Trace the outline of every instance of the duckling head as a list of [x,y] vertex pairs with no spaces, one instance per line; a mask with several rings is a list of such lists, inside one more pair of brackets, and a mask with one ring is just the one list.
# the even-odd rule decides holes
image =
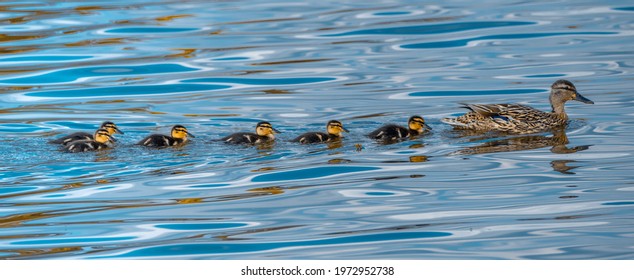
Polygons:
[[100,127],[109,131],[110,135],[117,133],[122,134],[124,134],[125,133],[118,129],[118,127],[114,123],[110,121],[107,121],[103,123],[102,124]]
[[349,132],[348,130],[344,128],[341,122],[336,120],[330,120],[327,124],[327,133],[332,135],[336,135],[339,137],[343,136],[342,135],[342,132]]
[[409,129],[417,132],[422,133],[426,130],[431,130],[431,127],[430,127],[426,124],[424,119],[420,116],[416,115],[409,118],[408,125]]
[[274,135],[275,133],[279,133],[281,132],[274,128],[272,126],[269,122],[264,121],[260,122],[256,125],[256,134],[260,136],[267,137],[271,139],[275,139]]
[[174,125],[171,131],[171,137],[176,139],[180,139],[187,140],[187,138],[188,136],[194,138],[195,138],[195,136],[188,132],[186,128],[184,126],[180,125]]
[[116,141],[112,138],[108,130],[106,129],[99,129],[95,132],[94,137],[94,141],[104,144],[108,142],[114,143],[112,142]]

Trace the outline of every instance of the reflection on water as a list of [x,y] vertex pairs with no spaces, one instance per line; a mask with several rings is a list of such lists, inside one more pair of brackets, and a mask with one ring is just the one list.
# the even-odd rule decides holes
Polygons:
[[[491,140],[477,146],[465,148],[452,153],[454,155],[469,155],[489,153],[521,151],[550,147],[550,152],[557,154],[565,154],[574,153],[580,151],[586,150],[592,145],[586,145],[569,147],[565,145],[570,143],[564,128],[557,128],[551,131],[552,136],[540,135],[516,136],[508,136],[501,139],[494,133],[488,136]],[[470,140],[473,142],[480,142],[485,141],[488,139],[481,137]],[[466,134],[476,135],[481,134],[478,132],[460,132]]]
[[576,173],[569,171],[571,170],[580,167],[578,166],[568,166],[569,163],[573,163],[577,161],[571,160],[553,160],[551,163],[553,170],[557,171],[563,174],[564,174],[574,175]]
[[[74,258],[249,259],[631,259],[632,177],[631,84],[634,62],[625,47],[633,44],[631,3],[571,3],[468,3],[458,1],[429,5],[407,0],[390,0],[379,3],[328,1],[155,1],[133,0],[125,2],[78,1],[5,2],[0,8],[0,259]],[[476,134],[455,131],[438,120],[462,113],[457,103],[517,102],[548,110],[546,85],[560,78],[571,80],[595,105],[588,107],[571,104],[571,124],[564,130],[528,135]],[[114,121],[124,131],[114,149],[90,153],[68,154],[45,142],[65,133],[95,130],[104,120]],[[413,114],[422,114],[434,132],[394,143],[377,143],[365,135],[385,123],[400,123]],[[282,131],[274,143],[235,146],[212,141],[266,119]],[[134,144],[147,134],[161,132],[180,123],[198,137],[180,148],[148,149]],[[320,131],[331,118],[341,120],[350,131],[341,141],[303,146],[289,141],[306,131]],[[568,7],[562,12],[553,12],[553,7]]]
[[[489,133],[490,140],[482,144],[472,147],[465,148],[451,153],[450,155],[471,155],[504,152],[512,152],[530,150],[550,147],[550,151],[555,154],[568,154],[586,150],[593,145],[585,145],[568,147],[569,141],[564,128],[556,128],[551,131],[552,136],[542,135],[503,136],[501,133]],[[577,162],[573,160],[553,160],[550,164],[554,170],[563,174],[575,175],[576,173],[569,171],[580,166],[569,166],[566,164]],[[483,134],[481,132],[457,131],[457,133],[470,136]],[[487,140],[486,137],[476,137],[473,141],[481,142]],[[499,139],[500,136],[505,138]]]

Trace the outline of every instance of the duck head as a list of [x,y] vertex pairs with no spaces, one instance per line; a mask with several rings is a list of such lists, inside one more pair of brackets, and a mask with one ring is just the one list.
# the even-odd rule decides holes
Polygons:
[[180,139],[187,140],[187,138],[188,136],[194,138],[195,138],[195,136],[188,132],[186,128],[184,126],[180,125],[174,125],[171,131],[171,137],[176,139]]
[[281,132],[274,128],[273,128],[271,124],[269,122],[264,121],[260,122],[256,125],[256,133],[257,135],[274,139],[274,134],[279,133]]
[[424,119],[420,116],[416,115],[409,118],[408,122],[408,126],[410,130],[416,131],[420,133],[422,133],[426,130],[431,130],[431,128],[426,124]]
[[114,138],[112,137],[107,129],[103,129],[101,128],[97,130],[96,131],[94,135],[94,141],[100,143],[104,144],[110,142],[110,143],[114,143]]
[[118,127],[114,123],[110,121],[107,121],[103,123],[102,124],[100,127],[109,131],[110,135],[117,133],[122,134],[124,134],[125,133],[118,129]]
[[341,122],[336,120],[332,120],[327,123],[327,133],[332,135],[336,135],[339,137],[341,137],[343,132],[349,132],[348,130],[344,128]]
[[561,114],[559,115],[565,116],[564,108],[564,104],[568,101],[572,100],[582,102],[588,104],[594,104],[594,102],[581,95],[577,90],[575,86],[570,81],[566,80],[558,80],[552,84],[551,89],[550,98],[550,102],[554,113]]

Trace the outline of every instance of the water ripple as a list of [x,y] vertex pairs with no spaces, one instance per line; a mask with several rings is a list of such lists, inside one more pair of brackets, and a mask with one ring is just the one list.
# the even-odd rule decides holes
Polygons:
[[342,33],[322,35],[328,37],[351,36],[364,35],[410,35],[435,34],[461,32],[481,29],[505,27],[529,25],[537,24],[533,22],[507,21],[492,21],[490,22],[462,22],[456,23],[436,24],[413,26],[390,27],[386,28],[364,29]]
[[215,244],[202,243],[194,244],[182,244],[159,246],[138,249],[116,256],[125,258],[128,257],[136,258],[141,257],[149,257],[157,255],[167,256],[190,255],[211,255],[221,253],[239,253],[261,251],[267,251],[290,247],[321,246],[327,246],[341,244],[347,244],[375,242],[387,242],[397,240],[421,239],[446,237],[451,235],[451,233],[443,232],[410,232],[406,233],[399,233],[377,234],[344,237],[340,237],[324,239],[288,242],[266,243],[234,243],[226,242]]
[[458,40],[431,42],[411,44],[406,44],[399,47],[405,49],[418,49],[441,48],[448,48],[469,46],[474,42],[492,40],[508,40],[525,39],[538,38],[553,37],[566,36],[589,35],[615,35],[620,33],[614,32],[555,32],[551,33],[538,33],[516,34],[505,34],[482,36]]
[[175,73],[191,71],[197,71],[198,69],[176,64],[158,64],[150,65],[146,64],[144,65],[110,66],[102,67],[87,67],[72,69],[66,69],[33,76],[16,78],[10,79],[0,80],[0,84],[56,84],[73,82],[78,81],[85,81],[91,78],[106,76],[115,76],[148,75],[170,73]]

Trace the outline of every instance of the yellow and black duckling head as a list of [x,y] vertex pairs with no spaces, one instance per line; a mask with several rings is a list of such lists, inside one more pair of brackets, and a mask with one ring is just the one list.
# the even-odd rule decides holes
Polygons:
[[181,139],[184,141],[186,141],[188,136],[194,138],[196,137],[193,134],[189,133],[187,129],[184,126],[180,125],[176,125],[172,127],[171,132],[171,137],[175,139]]
[[114,143],[116,141],[111,135],[109,131],[110,130],[99,128],[95,133],[93,137],[95,142],[103,144],[112,143]]
[[274,134],[279,133],[281,132],[272,127],[271,123],[264,121],[257,123],[256,128],[256,134],[261,137],[265,137],[270,139],[274,139],[275,138]]
[[100,127],[100,128],[107,129],[111,136],[112,135],[116,133],[123,134],[124,134],[114,123],[110,121],[106,121],[105,123],[104,121]]
[[428,126],[422,116],[414,115],[408,120],[408,127],[411,131],[415,131],[419,133],[417,134],[421,134],[426,130],[431,130],[431,127]]
[[343,132],[350,132],[345,128],[344,128],[342,123],[340,121],[334,120],[330,120],[327,124],[327,133],[331,135],[334,135],[338,137],[342,137]]

